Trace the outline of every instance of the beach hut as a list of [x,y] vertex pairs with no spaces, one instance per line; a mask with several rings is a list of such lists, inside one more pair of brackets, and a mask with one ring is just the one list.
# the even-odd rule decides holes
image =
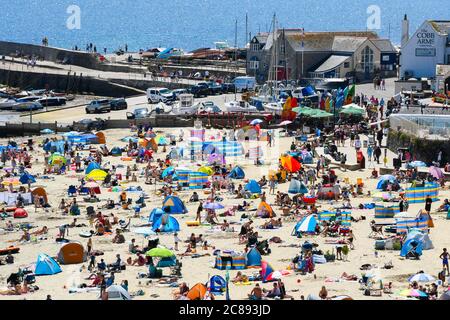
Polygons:
[[58,262],[65,265],[72,264],[77,264],[85,262],[87,258],[86,252],[85,251],[83,245],[77,242],[71,242],[64,244],[60,249],[58,255]]
[[308,193],[308,189],[307,188],[303,183],[298,180],[292,178],[289,187],[288,192],[292,194],[306,194]]
[[122,300],[120,301],[127,300],[132,300],[132,298],[128,292],[121,286],[117,285],[110,285],[106,290],[106,291],[108,295],[108,300]]
[[148,222],[153,224],[165,213],[162,209],[158,208],[155,208],[151,211]]
[[257,216],[264,218],[270,218],[274,217],[274,212],[271,206],[266,202],[261,202],[258,207],[257,212]]
[[198,283],[192,287],[189,291],[186,296],[188,300],[203,300],[207,292],[207,288],[205,284],[199,283]]
[[53,275],[62,272],[60,265],[52,258],[49,256],[45,254],[39,254],[35,265],[35,269],[34,273],[36,276],[47,275]]
[[410,204],[415,203],[424,203],[427,196],[429,195],[431,198],[433,202],[439,201],[439,186],[438,184],[433,182],[434,183],[425,183],[424,186],[419,186],[407,188],[405,191],[405,194],[407,199]]
[[237,166],[233,168],[228,176],[229,178],[234,179],[244,179],[245,177],[245,173],[243,169],[241,167]]
[[33,197],[38,196],[43,198],[45,203],[48,203],[48,198],[47,193],[44,188],[40,187],[36,187],[31,193]]
[[85,170],[85,174],[87,175],[93,171],[93,170],[97,169],[101,169],[101,167],[98,163],[94,162],[90,162],[86,169]]
[[180,228],[179,223],[175,217],[168,215],[165,214],[160,217],[152,226],[152,231],[157,232],[164,233],[168,233],[180,231]]
[[400,207],[398,203],[388,203],[384,204],[376,204],[375,207],[375,218],[378,219],[394,218],[395,215],[400,213]]
[[300,220],[295,226],[292,235],[298,236],[302,233],[314,233],[317,225],[317,221],[313,215],[309,215]]
[[246,264],[247,268],[257,268],[261,267],[262,259],[262,257],[260,253],[256,247],[252,247],[247,253],[246,258]]
[[254,194],[260,194],[262,192],[261,189],[260,185],[258,184],[256,180],[250,180],[245,186],[245,190],[250,192]]
[[166,207],[170,208],[170,214],[184,214],[188,212],[185,205],[181,199],[175,196],[167,196],[164,200],[162,206],[163,211]]
[[227,284],[225,279],[219,275],[215,275],[211,277],[208,285],[209,289],[210,292],[214,294],[219,295],[223,294],[226,290],[226,286]]

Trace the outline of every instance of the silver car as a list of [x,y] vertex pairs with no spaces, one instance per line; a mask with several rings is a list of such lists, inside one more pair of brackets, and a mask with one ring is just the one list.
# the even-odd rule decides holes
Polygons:
[[86,106],[86,112],[87,114],[96,113],[109,112],[111,111],[111,107],[110,102],[108,99],[104,99],[100,100],[96,100],[92,101],[91,102],[90,104]]

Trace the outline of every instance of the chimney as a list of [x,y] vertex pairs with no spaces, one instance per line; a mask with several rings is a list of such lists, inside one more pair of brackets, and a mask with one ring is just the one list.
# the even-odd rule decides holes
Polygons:
[[405,13],[402,23],[402,29],[401,44],[401,48],[403,48],[406,44],[409,39],[409,21],[407,16]]

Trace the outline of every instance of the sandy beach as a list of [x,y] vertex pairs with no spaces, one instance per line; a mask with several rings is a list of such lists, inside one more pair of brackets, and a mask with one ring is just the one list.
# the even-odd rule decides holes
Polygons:
[[[354,218],[363,216],[367,219],[350,224],[354,237],[354,250],[350,250],[347,261],[338,261],[315,265],[315,272],[302,275],[297,272],[283,278],[287,293],[297,300],[310,294],[317,295],[322,286],[326,286],[329,296],[347,295],[355,299],[402,299],[397,294],[384,294],[380,297],[364,296],[358,281],[339,280],[342,273],[354,274],[360,278],[363,271],[359,268],[365,264],[374,265],[372,271],[385,283],[392,282],[393,292],[408,288],[408,278],[421,270],[436,277],[442,268],[439,256],[443,248],[450,248],[450,240],[447,233],[450,223],[445,214],[435,212],[441,201],[432,204],[432,216],[435,227],[431,229],[430,237],[435,248],[431,250],[424,250],[419,261],[401,258],[398,251],[382,250],[375,254],[374,239],[368,237],[371,231],[370,222],[374,217],[374,209],[351,209]],[[13,220],[14,224],[28,222],[34,226],[32,232],[46,226],[50,229],[45,239],[22,243],[16,241],[22,236],[22,231],[6,232],[0,236],[2,247],[16,245],[20,247],[20,252],[14,255],[14,264],[0,266],[0,285],[6,288],[6,279],[12,273],[35,262],[39,252],[56,258],[61,245],[55,241],[60,225],[71,222],[74,217],[63,214],[57,207],[62,198],[71,201],[66,192],[70,184],[78,185],[78,179],[84,177],[84,172],[69,171],[64,175],[51,175],[52,180],[38,179],[33,187],[42,186],[47,192],[51,208],[45,209],[27,206],[28,219],[7,219],[0,222],[0,227],[4,227],[7,220]],[[98,299],[100,291],[69,293],[69,288],[92,281],[84,279],[90,274],[87,270],[88,261],[81,264],[61,265],[62,272],[54,275],[36,277],[36,285],[40,289],[32,293],[12,296],[1,296],[0,299],[43,300],[49,295],[54,299],[75,300]],[[270,243],[271,254],[263,257],[275,270],[287,269],[291,261],[300,251],[301,245],[306,241],[318,244],[318,248],[324,252],[336,251],[336,245],[325,243],[329,237],[306,235],[300,239],[291,235],[297,219],[283,219],[283,227],[273,230],[258,229],[268,219],[254,218],[254,226],[262,240],[278,236],[283,242],[279,244]],[[245,246],[239,244],[238,235],[241,225],[241,211],[234,216],[224,218],[233,223],[234,232],[212,232],[210,226],[188,227],[185,222],[195,220],[198,203],[188,203],[192,190],[187,189],[177,193],[187,206],[188,214],[175,216],[180,225],[179,239],[187,240],[192,233],[201,234],[214,249],[243,251]],[[269,169],[276,169],[280,155],[288,150],[294,138],[280,136],[279,130],[275,130],[274,146],[268,147],[266,142],[260,142],[263,152],[263,164],[257,167],[253,165],[253,161],[242,157],[227,157],[227,164],[239,164],[246,173],[245,179],[260,179],[262,175],[268,176]],[[116,273],[115,283],[120,284],[124,279],[129,281],[128,292],[133,293],[141,290],[145,293],[133,299],[173,299],[172,292],[174,288],[158,284],[156,279],[138,278],[138,274],[147,272],[149,267],[127,266],[126,270]],[[207,255],[196,258],[178,256],[182,264],[182,276],[177,283],[185,282],[191,287],[198,283],[206,283],[212,275],[225,276],[226,271],[214,268],[215,257],[212,249],[206,250],[198,249],[197,253]],[[124,220],[131,218],[131,229],[146,223],[151,210],[162,205],[163,196],[155,194],[155,185],[145,185],[143,176],[138,176],[138,183],[129,182],[123,186],[139,185],[148,196],[146,207],[141,210],[140,217],[134,217],[133,210],[112,209],[100,211],[105,215],[113,214]],[[134,237],[138,246],[146,245],[147,240],[141,235],[125,232],[125,244],[112,244],[112,235],[92,236],[93,248],[104,252],[102,257],[106,263],[113,263],[117,253],[125,260],[132,255],[128,253],[128,242]],[[366,195],[368,191],[375,192],[378,180],[370,178],[372,168],[356,171],[334,169],[340,181],[346,179],[354,185],[359,177],[364,181],[364,195],[350,199],[354,208],[361,204],[373,202],[372,198]],[[85,247],[88,239],[78,236],[81,231],[90,229],[85,207],[89,206],[78,196],[81,215],[76,217],[79,223],[84,223],[88,227],[70,228],[68,239],[80,242]],[[105,134],[108,148],[127,145],[119,140],[134,133],[129,130],[106,130]],[[42,175],[44,151],[36,145],[44,138],[39,136],[36,140],[30,173]],[[231,299],[246,299],[254,285],[237,285],[230,283],[229,287]],[[236,199],[224,189],[216,194],[222,198],[225,209],[242,203],[243,199]],[[124,165],[116,171],[125,174],[126,166],[135,162],[124,162],[118,157],[103,158],[104,167],[108,168],[112,165]],[[101,188],[100,198],[102,202],[94,204],[95,208],[109,198],[117,201],[120,193]],[[355,150],[347,139],[345,147],[340,147],[340,151],[348,155],[349,163],[355,162]],[[160,234],[160,245],[173,249],[174,243],[174,234]],[[279,218],[283,210],[275,204],[275,196],[270,194],[268,188],[264,186],[268,201]],[[318,201],[319,211],[332,209],[336,202]],[[172,165],[194,168],[200,163],[189,163],[185,160],[175,160]],[[415,213],[424,208],[423,204],[410,204],[408,212]],[[447,189],[438,191],[440,200],[449,198],[450,193]],[[277,185],[277,191],[288,192],[288,182]],[[207,130],[206,136],[219,137],[221,132],[217,130]],[[172,133],[178,134],[179,130],[160,130],[155,128],[155,132],[165,134]],[[164,159],[166,154],[159,149],[154,158]],[[255,208],[260,204],[260,199],[251,199],[251,207]],[[242,271],[248,277],[259,270],[247,269]],[[128,192],[128,196],[136,201],[139,193]],[[178,254],[185,251],[186,243],[180,243]],[[393,262],[393,269],[382,269],[387,262]],[[197,190],[201,199],[206,200],[207,196],[202,190]],[[388,152],[388,163],[392,163],[393,153]],[[272,288],[272,283],[266,283],[261,286],[268,289]],[[230,270],[230,277],[234,278],[238,271]],[[138,174],[146,165],[138,164]],[[248,149],[248,142],[243,142],[244,149]],[[184,128],[186,138],[189,129]],[[367,157],[367,148],[362,149]],[[164,268],[165,275],[171,272]],[[245,183],[237,180],[236,185]],[[368,140],[363,135],[361,141]],[[89,152],[81,152],[82,157]],[[219,295],[218,300],[226,298]],[[15,140],[19,143],[23,138]],[[375,164],[377,168],[384,166]],[[163,185],[159,181],[158,188]]]

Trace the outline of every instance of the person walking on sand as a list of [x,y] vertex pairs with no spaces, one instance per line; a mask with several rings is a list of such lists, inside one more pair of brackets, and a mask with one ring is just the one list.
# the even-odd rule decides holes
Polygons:
[[430,196],[428,194],[425,200],[425,210],[427,213],[429,215],[431,211],[431,206],[433,201],[432,200]]
[[201,202],[200,201],[198,208],[197,207],[196,222],[198,219],[199,223],[200,225],[201,223],[201,214],[203,210],[203,206]]
[[178,238],[178,234],[176,231],[174,234],[174,249],[175,251],[179,251],[178,247],[178,243],[181,241],[179,237]]
[[443,248],[443,251],[439,257],[440,257],[441,260],[442,258],[442,262],[444,273],[446,268],[447,271],[447,274],[450,275],[449,264],[449,257],[450,257],[449,253],[448,253],[446,248]]

